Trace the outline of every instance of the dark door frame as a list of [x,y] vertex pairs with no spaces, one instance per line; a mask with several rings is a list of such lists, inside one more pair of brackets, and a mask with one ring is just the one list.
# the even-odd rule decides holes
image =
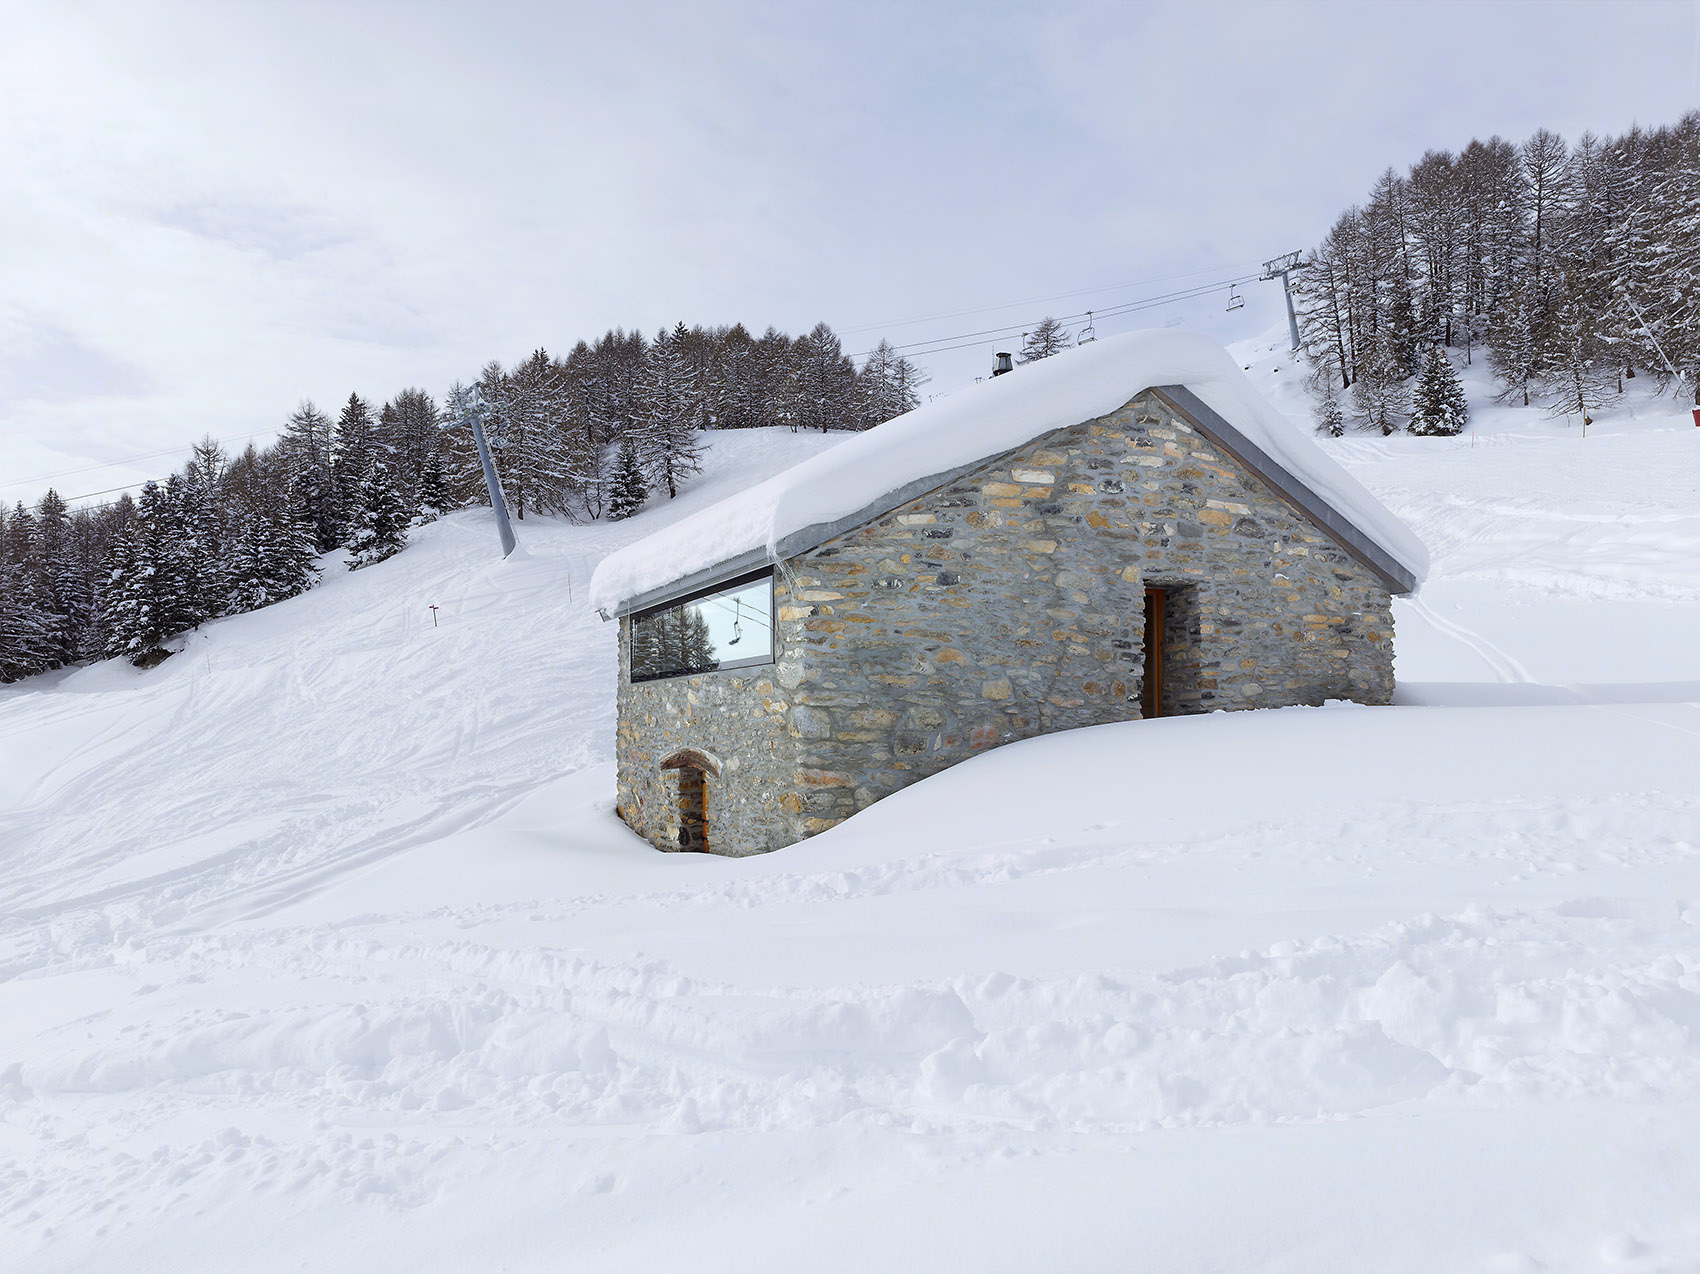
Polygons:
[[1167,597],[1164,588],[1146,587],[1144,591],[1144,669],[1142,677],[1140,696],[1142,719],[1154,719],[1162,714],[1163,690],[1164,634],[1166,618]]

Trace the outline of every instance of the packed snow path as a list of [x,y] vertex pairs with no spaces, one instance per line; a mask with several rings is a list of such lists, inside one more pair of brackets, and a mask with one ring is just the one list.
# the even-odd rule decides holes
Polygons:
[[1397,614],[1402,706],[1234,714],[1107,727],[1005,748],[898,795],[821,838],[754,861],[654,854],[612,817],[613,629],[587,614],[581,587],[606,552],[828,443],[769,433],[717,437],[709,474],[684,497],[618,527],[522,523],[523,556],[497,564],[488,517],[469,511],[423,531],[401,556],[269,610],[210,625],[152,673],[107,664],[0,691],[0,1265],[32,1271],[228,1269],[1147,1270],[1696,1270],[1700,1256],[1700,438],[1664,402],[1608,422],[1585,443],[1532,414],[1484,412],[1472,440],[1347,439],[1333,451],[1434,550],[1430,584]]

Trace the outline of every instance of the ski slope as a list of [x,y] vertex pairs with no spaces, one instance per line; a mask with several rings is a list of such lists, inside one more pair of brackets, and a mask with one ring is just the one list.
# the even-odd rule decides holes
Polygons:
[[[1589,432],[1483,402],[1472,378],[1476,426],[1460,440],[1344,438],[1328,450],[1426,541],[1434,563],[1419,602],[1396,605],[1400,705],[1225,714],[1100,728],[1008,746],[915,786],[804,845],[748,861],[653,853],[612,816],[613,630],[589,613],[583,588],[606,554],[833,443],[768,431],[716,436],[704,477],[678,499],[616,526],[520,523],[521,554],[498,563],[488,514],[468,510],[422,530],[402,555],[267,610],[207,625],[157,670],[105,664],[0,688],[0,1263],[26,1271],[340,1270],[1283,1271],[1695,1271],[1700,1264],[1700,434],[1672,402],[1637,396]],[[1303,410],[1292,367],[1263,345],[1235,351],[1279,407]]]

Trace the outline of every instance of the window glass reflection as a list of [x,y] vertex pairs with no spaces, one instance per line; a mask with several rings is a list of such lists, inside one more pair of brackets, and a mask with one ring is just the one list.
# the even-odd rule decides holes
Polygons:
[[771,574],[701,597],[634,616],[631,627],[631,678],[634,682],[772,662],[774,655]]

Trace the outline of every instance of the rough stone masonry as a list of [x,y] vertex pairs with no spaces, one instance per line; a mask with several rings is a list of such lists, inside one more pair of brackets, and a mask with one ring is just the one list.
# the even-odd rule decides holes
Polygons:
[[1149,390],[1108,416],[1055,431],[776,566],[776,660],[769,665],[630,684],[630,617],[621,619],[617,733],[619,813],[658,848],[678,848],[680,771],[662,765],[687,750],[706,777],[706,834],[710,851],[738,856],[775,849],[818,833],[897,790],[992,747],[1058,730],[1140,718],[1146,587],[1167,590],[1162,715],[1319,703],[1331,697],[1384,705],[1393,692],[1391,599],[1384,581]]

